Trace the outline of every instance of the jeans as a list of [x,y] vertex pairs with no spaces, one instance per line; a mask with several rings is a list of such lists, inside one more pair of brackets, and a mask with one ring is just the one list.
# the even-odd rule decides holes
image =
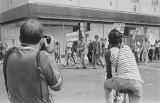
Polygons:
[[105,80],[104,84],[104,88],[105,92],[106,103],[113,103],[113,94],[112,89],[117,90],[130,90],[131,92],[132,93],[128,93],[130,103],[141,103],[142,89],[142,83],[137,80],[125,79],[123,79],[115,77],[116,78],[113,78]]

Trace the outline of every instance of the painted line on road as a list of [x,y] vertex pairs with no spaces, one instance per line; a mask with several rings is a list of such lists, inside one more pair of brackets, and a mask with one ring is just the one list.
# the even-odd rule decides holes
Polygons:
[[140,67],[140,69],[147,69],[160,71],[160,69],[156,68],[146,67]]

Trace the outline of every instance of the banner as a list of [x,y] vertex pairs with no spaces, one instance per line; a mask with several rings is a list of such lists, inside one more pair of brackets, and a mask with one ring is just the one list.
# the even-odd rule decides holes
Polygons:
[[72,45],[74,41],[78,41],[79,36],[79,32],[77,31],[75,32],[74,32],[66,34],[67,45],[68,47],[72,47]]

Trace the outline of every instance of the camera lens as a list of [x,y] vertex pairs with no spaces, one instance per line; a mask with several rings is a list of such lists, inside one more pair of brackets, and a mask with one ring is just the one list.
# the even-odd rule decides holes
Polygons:
[[47,44],[50,44],[51,40],[51,37],[47,36],[44,36],[45,40],[46,38]]

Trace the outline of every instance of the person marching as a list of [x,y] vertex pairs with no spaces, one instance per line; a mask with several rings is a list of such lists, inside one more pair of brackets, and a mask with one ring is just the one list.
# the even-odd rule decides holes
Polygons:
[[155,40],[155,45],[154,43],[155,49],[155,59],[159,60],[160,56],[159,54],[159,50],[160,44],[159,46],[158,40]]
[[94,69],[95,69],[99,68],[97,67],[98,61],[102,67],[103,69],[104,67],[103,63],[101,59],[101,58],[103,51],[102,44],[99,40],[99,39],[98,35],[95,35],[95,40],[93,44],[93,48],[94,62]]

